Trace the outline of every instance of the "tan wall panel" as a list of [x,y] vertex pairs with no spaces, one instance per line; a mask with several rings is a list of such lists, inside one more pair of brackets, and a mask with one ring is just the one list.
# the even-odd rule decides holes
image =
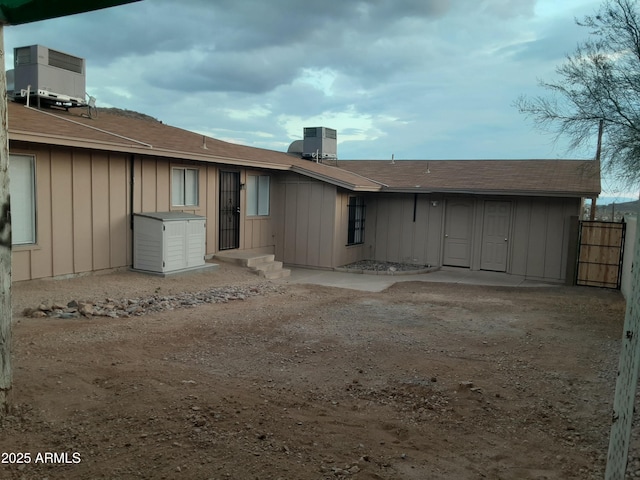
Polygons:
[[114,155],[109,156],[109,174],[110,196],[109,200],[110,256],[110,268],[122,267],[130,264],[130,252],[131,248],[128,233],[129,227],[128,196],[128,188],[127,161],[125,155]]
[[109,193],[109,163],[108,154],[104,153],[93,153],[92,158],[92,207],[93,229],[93,266],[94,270],[106,269],[110,267],[110,250],[111,246],[110,235],[110,215],[109,210],[110,206]]
[[210,255],[215,253],[218,248],[218,224],[217,219],[218,215],[217,211],[218,199],[218,170],[214,167],[208,166],[201,171],[206,171],[206,185],[204,199],[201,195],[201,201],[204,201],[207,213],[206,230],[206,254]]
[[73,218],[73,254],[74,273],[87,272],[92,270],[93,266],[93,246],[92,241],[93,233],[92,222],[91,189],[91,159],[90,154],[84,151],[74,151],[72,163],[72,192],[73,206],[72,210]]
[[194,214],[200,215],[205,217],[208,215],[207,210],[207,206],[206,199],[207,195],[206,191],[208,184],[206,176],[207,172],[206,167],[202,166],[204,167],[199,167],[198,179],[199,197],[198,199],[199,203],[197,208],[195,209]]
[[240,244],[242,248],[247,249],[251,249],[253,244],[254,227],[256,231],[260,228],[257,226],[257,222],[250,220],[245,219],[244,224],[242,230],[242,235],[246,238],[242,238]]
[[546,244],[544,260],[544,277],[552,279],[564,279],[566,272],[566,265],[563,264],[562,260],[565,247],[564,242],[564,213],[561,201],[550,202],[547,219],[547,229]]
[[[171,207],[170,192],[171,187],[170,166],[168,161],[158,161],[156,168],[156,206],[159,211],[170,211]],[[203,182],[206,180],[206,168],[202,168],[200,175],[204,177],[200,179],[201,189],[203,184],[206,190],[206,183]],[[204,203],[205,194],[203,195],[201,190],[200,199],[201,204]]]
[[72,160],[70,152],[55,150],[52,157],[51,187],[52,223],[54,227],[52,233],[53,276],[73,273],[74,246],[73,241],[73,220],[72,213],[73,209],[72,194]]
[[321,240],[321,234],[323,225],[322,218],[324,212],[322,211],[323,199],[323,185],[318,183],[310,186],[308,194],[309,207],[309,220],[307,224],[307,230],[306,255],[305,264],[317,266],[320,265],[321,251],[323,247]]
[[[431,203],[432,196],[419,194],[415,200],[415,223],[414,219],[414,195],[410,195],[386,196],[367,200],[367,213],[366,224],[374,230],[372,236],[365,236],[366,243],[375,245],[375,259],[382,261],[388,261],[412,263],[420,265],[429,264],[438,265],[440,260],[441,226],[442,199],[437,198],[438,206],[432,208]],[[367,235],[372,231],[368,230]]]
[[[427,240],[425,256],[425,264],[435,266],[441,265],[443,242],[443,228],[445,204],[444,198],[437,196],[427,196],[426,200],[428,204],[427,233],[426,232]],[[436,206],[431,206],[431,201],[438,201]]]
[[428,229],[431,206],[427,195],[418,195],[416,203],[416,219],[414,223],[414,229],[411,264],[412,263],[423,265],[427,263],[427,251],[429,246],[428,237]]
[[17,281],[28,280],[32,277],[30,276],[31,266],[31,250],[13,250],[12,255],[11,275],[12,281]]
[[141,194],[141,200],[142,212],[157,212],[157,186],[156,163],[156,159],[143,159],[141,162],[141,180],[140,184]]
[[335,225],[336,221],[335,217],[336,187],[331,185],[322,184],[322,203],[319,207],[321,213],[320,224],[320,245],[318,267],[334,267],[333,258],[333,253],[335,244],[334,233]]
[[511,247],[511,268],[510,273],[517,275],[526,275],[529,252],[531,215],[532,203],[531,199],[518,199],[515,203],[515,212],[513,229]]
[[283,242],[283,253],[282,258],[285,263],[295,264],[296,256],[295,258],[297,236],[296,231],[297,208],[298,184],[285,184],[284,188],[285,192],[285,198],[284,215],[285,219],[284,223]]
[[303,265],[327,268],[334,266],[334,244],[336,187],[295,174],[282,174],[275,177],[274,186],[272,190],[272,218],[269,230],[270,243],[274,243],[274,249],[277,259],[289,264]]
[[133,209],[134,213],[142,213],[142,197],[141,193],[142,177],[142,161],[139,157],[135,157],[133,171],[134,169],[134,182],[135,186],[134,191],[133,205]]
[[[376,222],[375,245],[374,249],[375,255],[375,259],[379,261],[386,261],[389,256],[389,228],[386,227],[389,223],[390,213],[391,209],[389,197],[379,197],[376,202]],[[367,228],[370,221],[367,217]],[[367,207],[367,214],[370,218],[369,211]]]
[[296,238],[294,254],[294,263],[300,265],[307,265],[307,253],[309,246],[309,216],[311,213],[311,206],[309,196],[309,192],[312,187],[310,184],[303,184],[297,189],[296,206]]
[[415,225],[413,221],[413,214],[414,200],[413,196],[402,198],[401,205],[401,220],[402,226],[396,235],[398,236],[398,261],[410,263],[415,257],[414,248],[415,232],[416,234]]

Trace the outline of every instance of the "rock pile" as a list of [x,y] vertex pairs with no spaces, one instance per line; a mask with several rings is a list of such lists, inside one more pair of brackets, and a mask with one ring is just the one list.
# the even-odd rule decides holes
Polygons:
[[244,300],[249,297],[277,291],[279,287],[269,283],[251,285],[219,287],[197,292],[187,292],[174,295],[165,295],[157,294],[145,297],[119,299],[108,298],[103,301],[87,301],[73,300],[65,304],[61,303],[54,303],[50,305],[42,304],[35,308],[28,308],[23,311],[23,316],[33,318],[54,318],[107,317],[115,318],[136,316],[140,316],[147,313],[195,307],[199,305],[213,303],[224,303],[235,300]]

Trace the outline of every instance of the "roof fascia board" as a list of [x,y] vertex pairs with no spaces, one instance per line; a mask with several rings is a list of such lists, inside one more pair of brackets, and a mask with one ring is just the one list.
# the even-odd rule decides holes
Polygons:
[[515,191],[495,190],[475,190],[453,189],[425,189],[418,187],[414,188],[387,188],[383,189],[384,192],[393,193],[410,193],[433,194],[450,194],[473,195],[487,195],[510,196],[562,197],[577,197],[575,198],[590,197],[601,194],[599,192],[580,192],[558,191],[533,191],[519,190]]
[[[354,191],[373,192],[380,191],[382,187],[371,187],[353,184],[339,180],[333,177],[315,172],[312,172],[301,167],[295,166],[291,166],[290,170],[293,172],[340,187],[349,190]],[[344,173],[352,173],[345,170]]]

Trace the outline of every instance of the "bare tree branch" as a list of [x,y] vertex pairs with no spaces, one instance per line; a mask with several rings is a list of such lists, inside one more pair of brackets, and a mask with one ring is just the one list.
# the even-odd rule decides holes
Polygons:
[[574,53],[567,56],[566,61],[556,69],[560,79],[556,82],[539,82],[540,86],[548,92],[548,96],[529,98],[522,96],[516,100],[515,104],[519,111],[532,120],[537,128],[556,133],[556,138],[568,137],[570,148],[577,148],[592,140],[598,129],[599,121],[604,121],[605,131],[601,158],[606,169],[614,174],[627,186],[637,186],[640,182],[640,14],[636,0],[605,0],[596,14],[575,21],[578,25],[588,28],[591,37],[577,47]]

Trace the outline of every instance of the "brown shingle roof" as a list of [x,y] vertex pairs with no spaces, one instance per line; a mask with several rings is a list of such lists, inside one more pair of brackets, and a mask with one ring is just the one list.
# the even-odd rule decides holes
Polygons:
[[39,110],[9,101],[9,139],[52,145],[69,146],[241,166],[292,171],[355,191],[382,191],[443,192],[583,196],[592,196],[600,194],[600,171],[595,162],[580,160],[446,160],[434,161],[400,160],[393,163],[386,161],[339,161],[337,166],[319,164],[280,152],[234,144],[166,125],[149,117],[125,111],[101,110],[96,118],[82,117],[77,110],[70,113],[60,110]]
[[384,190],[393,191],[480,193],[571,196],[581,196],[588,197],[597,195],[601,192],[599,164],[592,160],[441,160],[435,161],[417,160],[377,161],[348,161],[340,160],[340,167],[384,184]]
[[352,190],[375,191],[381,189],[379,184],[354,173],[327,165],[318,164],[280,152],[230,143],[164,124],[151,118],[130,112],[101,110],[96,117],[90,118],[80,115],[83,111],[75,110],[70,113],[60,110],[28,108],[21,104],[9,101],[9,139],[45,144],[69,146],[199,161],[271,169],[293,171]]

